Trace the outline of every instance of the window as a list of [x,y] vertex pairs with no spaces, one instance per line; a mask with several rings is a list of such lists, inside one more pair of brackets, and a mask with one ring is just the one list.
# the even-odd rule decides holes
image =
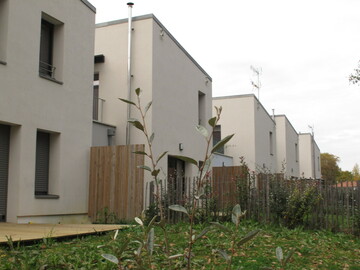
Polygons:
[[39,72],[41,75],[48,76],[52,78],[54,78],[55,74],[55,68],[53,65],[53,49],[54,25],[50,23],[43,19],[41,21],[41,30],[40,51],[40,55]]
[[98,74],[94,74],[93,91],[93,119],[95,120],[99,120],[99,74],[97,73]]
[[[213,138],[213,146],[214,146],[219,142],[221,141],[221,125],[216,125],[214,129]],[[219,153],[224,154],[224,147],[222,147],[220,148],[215,152]]]
[[36,148],[36,157],[35,180],[35,195],[49,195],[49,172],[50,150],[50,134],[45,132],[37,131]]
[[63,39],[64,41],[63,32],[63,23],[52,17],[44,13],[43,12],[41,20],[40,50],[39,55],[39,75],[42,77],[54,80],[59,82],[62,78],[63,49]]
[[0,0],[0,64],[6,64],[6,53],[7,43],[8,15],[8,0]]
[[295,143],[295,161],[298,162],[298,145],[299,144]]
[[269,132],[269,142],[270,150],[269,148],[270,152],[270,155],[273,155],[273,133],[271,132]]
[[205,118],[205,94],[200,91],[198,93],[198,124],[201,125],[205,126],[206,121]]

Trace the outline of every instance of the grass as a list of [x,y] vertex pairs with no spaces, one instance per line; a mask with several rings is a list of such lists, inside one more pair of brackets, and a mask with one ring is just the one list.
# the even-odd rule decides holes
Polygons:
[[[258,228],[262,229],[257,237],[240,248],[236,253],[233,260],[233,269],[282,269],[275,255],[275,248],[279,246],[284,250],[285,257],[289,250],[296,248],[295,252],[285,269],[339,269],[360,270],[360,239],[353,236],[322,231],[307,231],[300,229],[291,230],[284,228],[269,226],[264,226],[252,223],[243,223],[239,231],[239,239],[248,232]],[[116,256],[124,239],[140,238],[142,233],[139,227],[120,230],[116,241],[112,240],[114,233],[102,235],[94,235],[72,239],[58,240],[48,239],[29,245],[21,245],[9,243],[0,247],[0,269],[118,269],[117,265],[104,259],[101,254],[108,253]],[[193,269],[225,269],[225,260],[212,251],[216,249],[228,250],[230,246],[228,235],[218,230],[214,229],[197,241],[194,248]],[[155,230],[155,247],[153,257],[153,269],[182,269],[184,263],[183,258],[172,260],[170,265],[164,254],[161,230]],[[188,223],[168,226],[171,246],[171,255],[183,253],[186,246]],[[129,268],[136,269],[133,254],[138,247],[137,243],[132,242],[128,248],[122,255],[121,262]],[[198,224],[196,228],[198,233],[206,226]],[[234,226],[229,222],[224,225],[233,230]]]

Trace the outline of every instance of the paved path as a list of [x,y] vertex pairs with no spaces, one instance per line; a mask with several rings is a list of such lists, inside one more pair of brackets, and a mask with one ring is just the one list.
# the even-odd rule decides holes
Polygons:
[[11,237],[12,241],[21,241],[36,240],[46,238],[46,237],[51,238],[70,236],[100,232],[110,231],[123,228],[128,227],[128,225],[112,225],[90,224],[24,224],[4,223],[0,223],[0,244],[8,241],[7,237]]

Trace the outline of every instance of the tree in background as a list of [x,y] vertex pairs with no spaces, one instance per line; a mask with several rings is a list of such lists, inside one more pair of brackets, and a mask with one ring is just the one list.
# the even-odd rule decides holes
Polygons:
[[338,165],[339,160],[340,162],[340,158],[332,154],[326,153],[321,153],[321,171],[322,177],[325,181],[327,183],[331,184],[335,184],[337,179],[340,175],[341,171],[340,167]]
[[341,170],[339,175],[336,179],[337,182],[344,182],[353,181],[353,176],[352,172],[348,171],[343,171]]
[[360,180],[360,172],[359,165],[356,163],[353,168],[352,173],[354,182],[355,181],[356,181]]
[[354,84],[359,84],[360,80],[360,60],[358,63],[358,68],[356,68],[354,69],[354,73],[350,74],[349,79],[350,82]]

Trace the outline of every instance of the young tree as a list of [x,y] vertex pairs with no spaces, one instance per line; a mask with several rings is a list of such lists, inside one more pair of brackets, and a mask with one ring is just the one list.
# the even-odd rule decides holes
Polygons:
[[360,80],[360,60],[358,63],[358,67],[354,69],[354,73],[350,74],[349,78],[349,82],[353,83],[354,84],[359,84]]
[[338,163],[340,160],[340,158],[332,154],[326,153],[321,153],[321,169],[322,177],[326,182],[327,183],[333,184],[337,181],[336,180],[340,174],[341,170],[338,165]]

